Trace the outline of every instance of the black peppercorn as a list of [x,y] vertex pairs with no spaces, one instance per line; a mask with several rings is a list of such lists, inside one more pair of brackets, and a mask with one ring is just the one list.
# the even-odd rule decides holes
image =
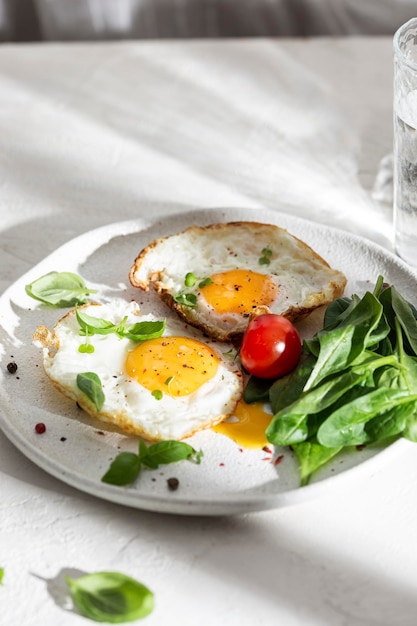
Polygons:
[[16,363],[14,362],[9,362],[7,365],[7,369],[9,373],[13,374],[16,373],[16,372],[18,368]]
[[177,478],[173,477],[167,479],[167,483],[170,490],[174,490],[178,489],[179,485],[179,481]]

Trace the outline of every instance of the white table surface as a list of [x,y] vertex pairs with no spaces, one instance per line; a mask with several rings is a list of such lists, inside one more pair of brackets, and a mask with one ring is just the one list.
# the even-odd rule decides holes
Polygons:
[[[391,209],[373,202],[371,193],[381,158],[391,151],[392,64],[390,38],[352,39],[218,41],[2,46],[0,50],[0,284],[1,291],[60,244],[96,226],[146,215],[160,215],[194,207],[252,207],[261,217],[263,208],[282,209],[367,236],[391,248]],[[62,572],[117,570],[137,577],[155,591],[156,609],[143,624],[198,626],[282,624],[286,626],[409,626],[416,624],[417,594],[417,448],[410,444],[402,456],[363,480],[347,483],[316,500],[273,511],[218,518],[181,517],[132,510],[80,493],[35,467],[0,434],[0,567],[5,567],[4,583],[0,588],[1,623],[13,625],[73,626],[89,622],[74,612],[65,599]]]

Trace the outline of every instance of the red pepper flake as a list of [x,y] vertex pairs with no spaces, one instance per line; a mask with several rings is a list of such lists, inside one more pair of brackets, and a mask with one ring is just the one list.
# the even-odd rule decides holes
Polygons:
[[272,459],[272,457],[268,456],[270,457],[265,457],[261,460],[266,461],[271,461]]
[[219,463],[220,468],[221,467],[224,467],[225,463],[224,465],[224,462],[223,462]]
[[276,466],[281,463],[284,457],[284,455],[280,455],[274,460],[273,465]]
[[46,426],[44,423],[40,422],[35,425],[35,432],[38,434],[43,434],[46,430]]
[[265,452],[268,452],[266,453],[272,454],[272,450],[267,446],[266,445],[261,449]]

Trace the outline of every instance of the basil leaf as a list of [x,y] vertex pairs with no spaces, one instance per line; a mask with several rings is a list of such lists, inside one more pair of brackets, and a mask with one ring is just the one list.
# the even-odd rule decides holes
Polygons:
[[123,332],[123,336],[130,339],[134,341],[144,341],[150,339],[156,338],[162,336],[164,331],[166,327],[166,321],[164,320],[162,321],[145,321],[139,322],[129,327]]
[[102,384],[100,379],[97,374],[91,372],[79,373],[76,380],[78,388],[84,393],[95,406],[98,412],[103,406],[105,399],[104,393],[102,389]]
[[145,585],[130,577],[117,572],[96,572],[98,573],[87,574],[76,579],[68,577],[65,578],[74,602],[82,615],[96,622],[120,623],[131,622],[146,617],[154,610],[154,595]]
[[101,479],[102,482],[115,485],[122,486],[126,485],[134,481],[137,477],[141,468],[141,460],[137,454],[129,452],[120,452],[111,464],[108,470]]
[[168,440],[155,443],[146,448],[146,453],[142,446],[140,457],[141,462],[146,466],[152,469],[156,469],[162,464],[168,464],[188,459],[197,454],[195,449],[190,445],[183,442],[172,440]]
[[87,314],[83,312],[76,308],[76,317],[81,329],[80,334],[86,334],[91,335],[98,334],[105,335],[110,334],[116,332],[117,327],[114,323],[101,318],[97,318],[93,316]]
[[197,452],[193,447],[186,443],[173,440],[161,441],[147,446],[143,440],[139,440],[139,453],[123,452],[116,457],[111,464],[109,469],[104,475],[101,480],[104,482],[120,486],[126,485],[134,481],[144,465],[150,469],[154,469],[158,468],[160,464],[168,464],[188,459],[200,464],[203,453],[201,450]]
[[68,307],[85,303],[89,295],[97,291],[87,287],[81,277],[71,272],[50,272],[25,287],[26,293],[31,297],[48,305],[55,307]]

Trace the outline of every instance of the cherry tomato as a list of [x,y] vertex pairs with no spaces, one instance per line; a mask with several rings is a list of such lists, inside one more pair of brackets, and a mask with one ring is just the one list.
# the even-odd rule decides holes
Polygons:
[[278,378],[292,371],[296,366],[300,358],[302,343],[297,330],[291,322],[282,316],[274,314],[263,314],[252,319],[249,323],[243,339],[240,351],[240,356],[243,367],[251,374],[257,377],[267,379]]

